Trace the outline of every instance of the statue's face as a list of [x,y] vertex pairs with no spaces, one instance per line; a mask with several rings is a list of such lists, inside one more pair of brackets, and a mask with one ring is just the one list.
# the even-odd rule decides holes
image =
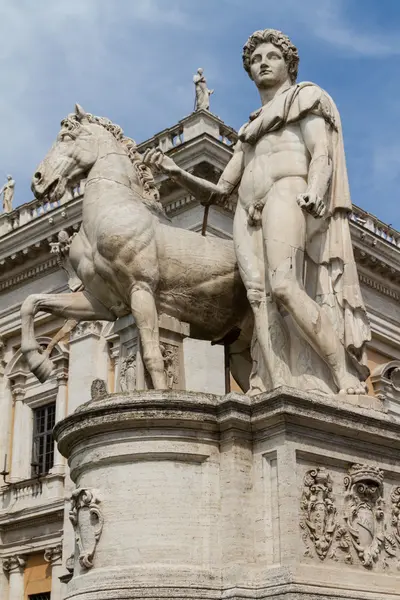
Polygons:
[[285,82],[288,78],[288,68],[286,62],[280,49],[271,43],[261,43],[254,51],[251,57],[250,67],[251,77],[258,88],[263,88],[274,87]]

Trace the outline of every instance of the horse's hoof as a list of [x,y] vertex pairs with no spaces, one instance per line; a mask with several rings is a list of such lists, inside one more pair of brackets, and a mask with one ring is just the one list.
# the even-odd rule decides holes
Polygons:
[[51,374],[53,370],[53,364],[51,360],[42,354],[36,351],[31,354],[27,354],[27,360],[29,367],[31,371],[37,378],[42,384],[48,379]]
[[51,374],[53,370],[53,364],[51,360],[45,357],[44,357],[43,361],[37,367],[34,371],[34,373],[40,382],[43,383],[48,379]]

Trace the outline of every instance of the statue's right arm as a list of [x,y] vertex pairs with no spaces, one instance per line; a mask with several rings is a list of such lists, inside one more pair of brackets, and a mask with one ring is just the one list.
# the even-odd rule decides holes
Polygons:
[[148,150],[143,154],[143,162],[148,165],[167,175],[199,199],[201,203],[206,205],[227,197],[231,194],[239,182],[243,173],[244,165],[243,151],[240,142],[237,142],[233,155],[222,174],[219,180],[216,184],[196,176],[180,168],[171,158],[164,155],[161,150],[156,149]]

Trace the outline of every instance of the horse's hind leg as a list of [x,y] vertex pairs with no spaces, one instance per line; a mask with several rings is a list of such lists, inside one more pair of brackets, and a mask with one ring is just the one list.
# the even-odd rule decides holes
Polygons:
[[28,296],[21,306],[21,351],[24,355],[30,369],[42,383],[47,380],[53,368],[52,362],[45,353],[41,353],[34,332],[34,318],[37,311],[42,311],[70,319],[80,320],[100,320],[115,321],[115,316],[89,293],[80,291],[72,293],[58,294],[36,294]]
[[151,377],[153,385],[155,389],[167,389],[164,361],[160,349],[159,334],[158,315],[153,295],[151,291],[147,289],[137,287],[132,290],[131,297],[131,311],[139,331],[143,352],[143,359],[146,367]]

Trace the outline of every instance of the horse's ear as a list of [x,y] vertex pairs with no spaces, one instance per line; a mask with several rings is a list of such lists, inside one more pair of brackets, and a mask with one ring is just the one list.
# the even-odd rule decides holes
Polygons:
[[78,120],[80,121],[86,117],[87,115],[87,114],[83,108],[77,103],[75,105],[75,113]]

